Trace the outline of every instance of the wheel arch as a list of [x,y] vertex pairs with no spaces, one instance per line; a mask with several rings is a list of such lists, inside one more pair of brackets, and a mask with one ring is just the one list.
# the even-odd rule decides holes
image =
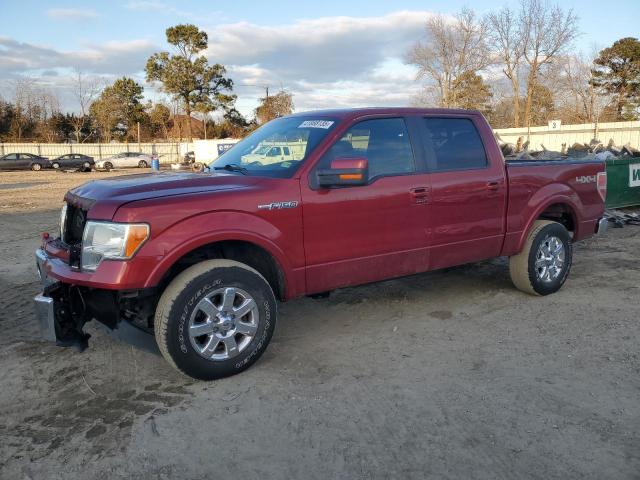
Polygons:
[[552,196],[539,203],[533,211],[519,237],[516,248],[516,252],[520,252],[522,249],[532,228],[537,220],[548,220],[555,221],[562,224],[575,236],[578,232],[580,224],[580,218],[579,213],[582,207],[582,203],[576,193],[570,190]]
[[223,259],[234,260],[245,264],[253,268],[263,275],[273,290],[277,298],[284,301],[291,296],[290,286],[292,282],[291,277],[292,273],[285,256],[277,247],[264,239],[236,232],[221,236],[196,238],[182,245],[167,255],[151,274],[148,281],[149,286],[158,286],[164,289],[171,280],[181,272],[190,266],[209,259]]

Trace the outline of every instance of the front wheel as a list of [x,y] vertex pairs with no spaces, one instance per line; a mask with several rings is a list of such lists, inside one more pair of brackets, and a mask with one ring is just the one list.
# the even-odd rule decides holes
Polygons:
[[58,169],[60,168],[60,164],[58,162],[54,162],[53,164],[52,162],[52,168],[57,170]]
[[265,351],[274,331],[277,317],[277,306],[273,291],[263,276],[251,267],[238,262],[226,260],[208,260],[195,265],[180,273],[170,284],[161,296],[155,315],[154,326],[156,341],[163,356],[173,366],[187,375],[200,380],[213,380],[236,374],[251,366]]
[[138,167],[141,168],[146,168],[148,165],[146,161],[142,160],[141,159],[138,163]]
[[569,233],[565,227],[557,222],[542,220],[538,220],[534,224],[529,234],[522,251],[517,255],[510,257],[510,275],[515,286],[522,291],[535,295],[546,295],[554,293],[560,289],[568,277],[572,262],[572,248]]
[[37,171],[41,170],[42,166],[40,164],[36,163],[34,163],[33,165],[32,163],[31,170],[33,171]]
[[82,171],[86,172],[90,172],[91,170],[91,164],[88,162],[84,162],[83,164]]

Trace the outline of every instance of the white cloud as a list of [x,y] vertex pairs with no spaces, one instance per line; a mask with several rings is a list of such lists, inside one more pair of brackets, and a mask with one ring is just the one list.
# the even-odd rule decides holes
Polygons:
[[409,46],[422,35],[424,24],[429,12],[421,11],[401,11],[379,17],[326,17],[310,20],[299,20],[289,25],[271,26],[262,26],[244,22],[219,26],[209,30],[210,46],[207,53],[211,60],[225,64],[242,65],[253,64],[272,71],[280,76],[302,80],[337,80],[365,76],[378,64],[390,57],[401,57]]
[[159,48],[146,39],[137,39],[119,42],[112,41],[101,45],[87,45],[84,49],[68,52],[60,51],[50,47],[21,42],[5,37],[0,37],[0,78],[12,75],[30,75],[32,71],[44,69],[52,69],[77,68],[88,72],[126,75],[143,70],[146,60],[152,52]]
[[254,95],[254,101],[264,93],[259,89],[243,89],[243,85],[270,86],[275,89],[281,86],[293,93],[297,110],[342,106],[393,105],[407,105],[420,89],[415,80],[415,69],[404,64],[403,57],[409,46],[423,36],[425,21],[431,13],[424,11],[400,11],[379,17],[327,17],[310,20],[300,20],[288,25],[264,26],[243,22],[218,26],[209,30],[210,46],[206,53],[211,61],[228,65],[230,74],[237,83],[239,96]]
[[80,20],[85,20],[92,19],[98,17],[98,14],[94,11],[90,9],[64,8],[51,8],[46,11],[47,17],[58,20],[71,20],[75,21]]
[[[404,64],[403,57],[410,45],[423,37],[425,20],[431,13],[424,11],[400,11],[376,17],[326,17],[315,19],[304,19],[277,26],[266,26],[244,22],[219,25],[207,30],[210,45],[206,53],[211,63],[221,63],[226,66],[237,87],[235,92],[239,98],[238,106],[244,114],[251,115],[259,97],[264,95],[264,86],[269,85],[274,91],[281,87],[293,93],[296,110],[343,106],[408,105],[419,90],[414,69]],[[41,71],[79,68],[85,72],[108,77],[130,75],[143,80],[142,72],[149,54],[161,50],[169,50],[168,46],[159,46],[143,39],[111,42],[101,45],[86,45],[74,51],[67,52],[0,37],[0,79],[18,75],[40,76]],[[127,6],[138,10],[163,8],[165,3],[153,0],[132,1]]]

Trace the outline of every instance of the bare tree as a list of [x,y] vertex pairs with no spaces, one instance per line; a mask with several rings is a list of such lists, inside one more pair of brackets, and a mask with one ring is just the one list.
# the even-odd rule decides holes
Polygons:
[[512,101],[513,127],[518,127],[520,123],[520,87],[519,70],[522,60],[524,52],[524,37],[518,17],[517,12],[515,12],[508,7],[505,7],[496,12],[492,12],[487,15],[487,21],[490,27],[489,36],[491,45],[502,66],[503,72],[510,82],[512,91]]
[[55,126],[52,121],[55,115],[60,114],[60,103],[56,94],[52,91],[43,89],[38,92],[36,97],[38,103],[39,117],[37,129],[39,132],[39,136],[43,138],[50,143],[56,141],[57,132]]
[[470,72],[475,73],[484,69],[491,63],[490,51],[487,42],[487,25],[485,21],[478,20],[473,10],[464,8],[454,19],[441,15],[435,15],[427,20],[426,25],[427,41],[415,44],[408,53],[407,62],[418,67],[418,78],[425,78],[434,83],[437,87],[440,104],[446,107],[458,106],[458,91],[456,87],[459,83],[459,78]]
[[79,114],[73,117],[72,122],[77,143],[81,143],[81,137],[82,129],[87,125],[87,115],[91,104],[96,97],[100,90],[99,85],[96,79],[87,78],[80,70],[76,69],[73,84],[74,94],[79,106]]
[[37,123],[38,109],[36,98],[37,94],[34,80],[27,78],[22,78],[14,82],[14,113],[11,124],[11,131],[14,138],[19,142],[23,140],[23,136]]
[[261,125],[273,119],[292,113],[294,109],[293,99],[293,95],[282,88],[276,95],[269,95],[268,88],[267,88],[265,97],[261,98],[259,106],[255,110],[256,118]]
[[523,38],[523,55],[529,68],[527,80],[527,91],[525,105],[525,126],[530,127],[532,103],[541,69],[550,64],[569,47],[578,34],[577,17],[571,9],[566,12],[556,5],[551,6],[540,0],[522,0],[519,23]]
[[607,106],[613,101],[613,97],[605,92],[593,82],[593,59],[588,59],[580,55],[571,55],[564,58],[561,64],[561,71],[562,77],[559,82],[559,86],[566,91],[566,95],[563,95],[565,102],[569,99],[577,121],[584,123],[597,123]]

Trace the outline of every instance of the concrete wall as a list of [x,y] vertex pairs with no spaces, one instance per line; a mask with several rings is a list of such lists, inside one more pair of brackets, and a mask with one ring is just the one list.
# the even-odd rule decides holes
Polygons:
[[193,150],[193,144],[177,143],[95,143],[72,144],[64,143],[55,144],[37,143],[0,143],[0,155],[11,153],[29,153],[36,154],[51,158],[70,153],[78,153],[91,156],[98,160],[124,152],[141,152],[150,154],[157,153],[161,163],[171,163],[182,160],[182,156],[186,151]]

